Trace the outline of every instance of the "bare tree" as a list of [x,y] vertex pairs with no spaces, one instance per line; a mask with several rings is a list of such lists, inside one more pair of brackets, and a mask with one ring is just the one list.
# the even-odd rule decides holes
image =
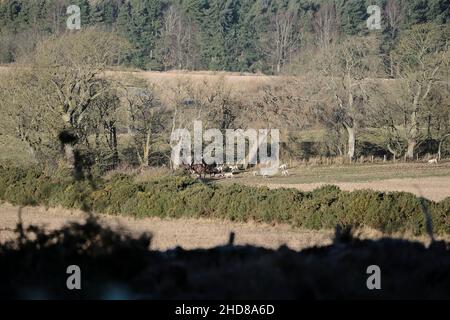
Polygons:
[[276,13],[272,19],[271,24],[273,28],[268,40],[268,55],[272,57],[272,60],[276,73],[280,73],[282,68],[288,61],[293,52],[297,49],[299,41],[299,32],[297,15],[294,10],[281,10]]
[[158,46],[159,57],[164,66],[165,70],[173,68],[184,69],[195,68],[198,58],[196,39],[196,32],[193,24],[190,18],[186,17],[180,8],[173,5],[166,10],[163,25],[161,29],[161,34]]
[[314,16],[313,27],[316,38],[317,44],[321,47],[328,47],[331,43],[337,39],[339,33],[339,29],[336,10],[336,7],[334,3],[329,3],[321,6],[318,12]]
[[[154,88],[141,83],[141,85],[133,86],[129,86],[125,88],[125,99],[129,118],[128,125],[129,133],[133,138],[133,143],[136,154],[141,167],[148,167],[150,163],[151,154],[157,151],[158,145],[164,144],[167,125],[166,124],[167,120],[165,116],[167,113],[161,101],[156,97]],[[154,146],[155,150],[151,150]]]
[[117,162],[117,140],[115,124],[112,119],[114,111],[114,81],[106,78],[104,72],[107,66],[113,62],[117,53],[126,47],[125,41],[109,33],[89,29],[82,32],[70,33],[60,36],[52,36],[39,44],[33,54],[23,58],[28,67],[20,67],[7,79],[9,88],[6,92],[5,97],[9,97],[8,104],[4,109],[9,109],[8,114],[18,137],[29,145],[30,149],[35,156],[43,155],[47,152],[50,157],[55,155],[47,150],[58,149],[59,143],[58,138],[63,141],[67,164],[74,166],[74,149],[76,144],[89,146],[89,136],[92,132],[93,117],[96,111],[98,117],[105,116],[106,111],[110,117],[110,126],[101,126],[111,132],[111,147],[114,151],[115,162]]
[[398,33],[402,19],[401,9],[399,5],[397,0],[388,0],[385,7],[385,17],[387,24],[389,28],[390,35],[392,39],[395,39]]
[[[83,132],[81,136],[84,140],[85,145],[89,147],[90,143],[88,138],[93,134],[95,137],[95,145],[97,153],[101,150],[105,149],[108,151],[102,159],[107,161],[106,167],[115,167],[119,162],[118,139],[118,131],[120,100],[118,90],[114,88],[105,92],[103,95],[94,100],[84,122],[84,125],[79,129]],[[105,142],[106,148],[103,148],[102,142]],[[99,137],[103,135],[103,139]]]
[[405,119],[407,146],[406,156],[410,159],[414,158],[415,149],[422,139],[422,133],[424,114],[432,92],[444,75],[443,71],[448,64],[450,57],[448,46],[448,41],[450,29],[444,25],[440,27],[432,25],[417,25],[403,34],[394,53],[394,61],[396,69],[396,75],[401,87],[401,98],[400,102],[404,107],[409,116]]
[[161,90],[164,94],[164,99],[171,113],[172,118],[171,129],[169,134],[169,138],[176,129],[191,129],[194,121],[202,121],[205,129],[212,128],[217,128],[224,131],[234,127],[239,114],[239,106],[236,102],[231,89],[222,76],[214,80],[206,78],[198,79],[179,78],[170,85],[166,86]]
[[4,72],[0,84],[0,108],[2,115],[0,122],[1,134],[12,136],[24,142],[28,147],[28,152],[33,160],[44,161],[55,157],[58,151],[57,138],[59,132],[63,127],[60,119],[60,115],[52,111],[53,104],[57,102],[57,97],[53,92],[49,91],[46,83],[42,82],[36,74],[30,70],[17,67]]
[[321,91],[321,95],[331,98],[330,105],[334,119],[338,122],[346,129],[348,136],[348,147],[347,154],[350,159],[353,159],[355,155],[356,135],[361,122],[364,120],[364,105],[367,98],[365,85],[367,84],[365,80],[373,71],[376,59],[375,50],[377,46],[375,38],[367,38],[353,37],[346,39],[336,46],[331,46],[327,49],[322,49],[316,61],[317,67],[324,78],[321,82],[323,86]]
[[442,151],[444,144],[450,137],[450,93],[448,88],[445,84],[437,86],[432,93],[432,97],[431,101],[427,105],[428,112],[427,127],[427,135],[430,139],[434,139],[438,142],[438,146],[437,150],[438,160],[442,160]]
[[[60,119],[65,129],[75,136],[76,140],[80,139],[86,117],[92,107],[95,100],[103,96],[114,87],[111,80],[106,81],[104,75],[107,66],[113,63],[119,53],[127,47],[127,42],[110,33],[97,31],[93,29],[89,29],[82,32],[70,33],[63,36],[55,36],[41,43],[37,48],[32,64],[33,71],[47,87],[46,93],[49,91],[57,97],[57,101],[50,106],[53,112],[60,115]],[[66,145],[67,160],[72,159],[73,146]]]
[[84,116],[92,101],[103,94],[109,87],[102,86],[103,80],[99,77],[103,75],[107,66],[111,64],[118,55],[119,51],[123,50],[126,45],[124,41],[110,33],[102,32],[91,29],[84,32],[69,34],[59,37],[53,37],[40,44],[37,49],[33,66],[42,79],[46,80],[57,94],[60,100],[56,107],[61,114],[63,120],[68,126],[75,127],[83,121]]
[[398,158],[403,155],[406,147],[406,142],[405,133],[407,130],[405,127],[406,120],[408,116],[408,110],[402,102],[400,83],[395,80],[380,80],[376,85],[372,87],[372,91],[368,116],[370,125],[378,129],[378,133],[385,144],[386,149],[391,153],[394,159]]
[[[390,41],[390,46],[392,46],[394,42],[398,35],[402,21],[402,17],[401,8],[397,0],[389,0],[386,4],[384,12],[387,25],[387,30],[389,35]],[[390,72],[390,76],[394,78],[394,65],[392,53],[393,52],[389,52],[389,57],[385,57],[390,60],[388,60]]]

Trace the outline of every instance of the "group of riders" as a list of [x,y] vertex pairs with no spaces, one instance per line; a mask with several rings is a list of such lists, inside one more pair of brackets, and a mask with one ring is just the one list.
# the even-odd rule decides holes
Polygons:
[[183,163],[182,166],[184,169],[192,174],[196,174],[200,177],[202,177],[206,178],[206,175],[209,175],[210,177],[218,175],[222,175],[227,171],[229,171],[234,172],[238,170],[238,166],[218,165],[216,163],[212,164],[207,164],[202,158],[202,163],[198,163],[196,164],[192,161],[193,162],[189,164]]
[[[218,176],[224,178],[233,178],[234,174],[240,171],[239,166],[237,165],[231,165],[225,164],[217,165],[216,163],[212,164],[208,164],[202,159],[201,163],[194,163],[194,160],[189,164],[183,162],[182,165],[183,169],[192,174],[196,174],[200,178],[206,178],[207,174],[211,177],[209,178]],[[260,175],[266,178],[270,175],[277,174],[272,167],[260,169],[260,172],[256,171],[252,171],[254,176]],[[275,170],[280,169],[282,176],[289,176],[288,167],[287,163],[275,168]]]

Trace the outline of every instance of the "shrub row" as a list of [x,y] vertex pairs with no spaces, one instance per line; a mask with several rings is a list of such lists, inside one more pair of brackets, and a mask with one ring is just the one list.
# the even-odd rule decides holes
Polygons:
[[419,198],[412,194],[400,192],[386,193],[366,190],[349,192],[342,191],[334,186],[326,186],[311,192],[303,192],[293,189],[285,189],[269,190],[268,188],[239,185],[224,186],[205,183],[187,176],[180,175],[163,177],[144,182],[136,182],[133,176],[118,173],[107,179],[97,178],[93,180],[76,181],[66,172],[47,174],[36,168],[29,169],[0,167],[0,199],[19,205],[33,205],[60,206],[111,214],[131,214],[139,217],[152,216],[164,218],[195,217],[216,218],[242,222],[251,220],[269,223],[286,223],[296,227],[311,229],[333,228],[337,225],[367,226],[387,233],[400,232],[411,232],[417,235],[426,232],[423,206],[432,214],[435,233],[450,233],[450,198],[438,203]]

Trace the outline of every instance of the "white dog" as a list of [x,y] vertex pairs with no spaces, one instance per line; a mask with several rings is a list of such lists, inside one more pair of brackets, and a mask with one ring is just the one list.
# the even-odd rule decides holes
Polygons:
[[282,170],[287,170],[287,164],[284,164],[280,166],[279,169]]
[[428,164],[438,164],[438,160],[436,159],[432,159],[428,161]]
[[226,174],[225,172],[223,176],[228,179],[229,178],[234,178],[234,176],[233,172],[227,172]]

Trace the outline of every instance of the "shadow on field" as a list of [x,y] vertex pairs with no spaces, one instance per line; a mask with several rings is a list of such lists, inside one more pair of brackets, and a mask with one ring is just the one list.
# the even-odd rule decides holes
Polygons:
[[[389,239],[375,241],[354,239],[350,230],[337,230],[333,245],[296,252],[284,247],[272,250],[249,246],[233,246],[233,233],[228,245],[206,250],[185,250],[178,248],[164,252],[150,250],[152,235],[146,234],[134,239],[122,231],[115,231],[101,225],[92,216],[83,223],[73,223],[51,233],[32,226],[24,230],[19,223],[17,230],[17,238],[0,246],[0,298],[5,299],[210,299],[333,299],[362,298],[366,299],[417,298],[450,298],[450,258],[448,243],[434,242],[428,248],[418,243]],[[66,284],[69,275],[65,273],[69,265],[78,265],[81,270],[81,290],[68,290]],[[381,268],[381,290],[368,290],[367,281],[370,276],[366,271],[372,264]]]

